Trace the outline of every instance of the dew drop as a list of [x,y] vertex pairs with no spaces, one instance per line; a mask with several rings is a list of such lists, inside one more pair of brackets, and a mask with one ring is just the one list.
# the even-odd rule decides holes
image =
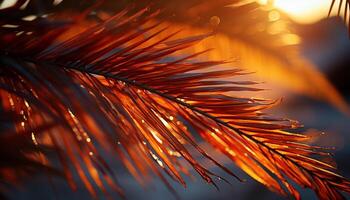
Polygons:
[[38,143],[35,136],[34,132],[32,132],[31,135],[32,140],[35,145],[38,145]]
[[217,16],[213,16],[209,19],[211,20],[209,21],[212,26],[218,26],[219,25],[221,21],[219,17]]
[[3,9],[8,8],[14,6],[17,2],[17,0],[5,0],[1,2],[0,5],[0,9]]
[[36,19],[38,17],[35,15],[29,15],[27,16],[22,18],[22,20],[27,21],[32,21]]
[[55,5],[55,6],[61,3],[63,0],[54,0],[53,5]]
[[269,12],[268,16],[269,20],[269,21],[273,22],[274,21],[278,21],[280,18],[280,13],[279,12],[274,10],[274,11]]

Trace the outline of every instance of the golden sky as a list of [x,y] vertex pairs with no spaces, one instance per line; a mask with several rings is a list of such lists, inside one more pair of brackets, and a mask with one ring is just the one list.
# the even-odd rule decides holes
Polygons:
[[[313,23],[325,17],[327,17],[328,11],[331,4],[331,0],[273,0],[257,0],[258,2],[262,4],[266,4],[270,3],[274,5],[273,6],[289,15],[291,18],[300,23]],[[334,11],[333,15],[337,14]]]
[[[291,18],[300,23],[312,23],[317,21],[327,16],[330,5],[332,0],[255,0],[262,4],[271,4],[278,9],[288,14]],[[4,0],[0,5],[0,9],[3,8],[8,7],[14,4],[18,0]],[[56,3],[63,1],[61,0],[55,0]],[[332,13],[335,15],[337,12]],[[337,0],[338,2],[341,0]]]

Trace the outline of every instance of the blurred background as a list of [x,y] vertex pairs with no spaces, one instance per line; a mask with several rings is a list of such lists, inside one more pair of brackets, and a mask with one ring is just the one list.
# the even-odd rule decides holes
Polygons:
[[[338,7],[334,10],[328,19],[327,16],[332,0],[261,0],[245,2],[239,1],[171,1],[153,1],[154,6],[163,8],[167,11],[158,18],[171,24],[171,28],[184,27],[184,34],[214,31],[215,35],[186,52],[198,51],[202,49],[215,48],[215,50],[205,55],[207,59],[223,59],[232,61],[228,67],[234,65],[255,73],[241,79],[250,79],[262,82],[262,87],[270,89],[256,94],[241,94],[274,99],[283,97],[283,101],[268,112],[281,116],[296,119],[306,126],[299,131],[308,134],[320,134],[319,139],[315,143],[325,146],[336,146],[334,159],[338,165],[340,173],[350,178],[350,114],[348,105],[350,101],[350,42],[348,28],[341,16],[338,16]],[[173,184],[181,199],[235,199],[239,200],[262,199],[284,199],[270,191],[243,173],[228,160],[219,155],[209,147],[203,146],[213,155],[217,155],[226,166],[245,179],[245,183],[240,183],[231,177],[227,177],[222,171],[212,167],[212,170],[230,180],[230,184],[217,180],[220,191],[212,186],[207,184],[196,175],[191,179],[187,179],[188,184],[186,190],[180,184]],[[46,177],[38,177],[33,180],[28,180],[20,191],[14,190],[9,196],[14,199],[90,199],[87,192],[81,187],[76,194],[70,191],[67,184],[62,180],[52,180],[48,181]],[[175,199],[175,196],[166,189],[159,180],[154,180],[147,188],[143,188],[124,170],[115,163],[115,169],[129,199]],[[140,7],[150,2],[141,0],[137,1],[106,2],[114,6],[107,5],[108,9],[118,9],[131,2]],[[301,189],[303,199],[316,199],[313,192]],[[2,9],[16,1],[0,1]],[[53,1],[59,6],[63,1]],[[78,7],[78,2],[69,4]]]

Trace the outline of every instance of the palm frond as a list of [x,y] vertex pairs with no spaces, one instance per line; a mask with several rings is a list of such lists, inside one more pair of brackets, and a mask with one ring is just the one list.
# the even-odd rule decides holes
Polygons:
[[[62,176],[61,172],[53,167],[49,162],[44,155],[58,149],[53,149],[48,145],[35,143],[34,133],[39,135],[48,130],[54,127],[54,123],[47,123],[34,127],[27,127],[26,129],[22,128],[22,122],[27,116],[26,114],[20,115],[13,111],[7,111],[1,110],[0,125],[0,181],[1,179],[0,188],[0,197],[4,200],[8,189],[12,186],[16,186],[25,179],[32,177],[35,174],[46,173],[49,177],[54,176]],[[14,127],[18,127],[18,131],[14,131]]]
[[[328,15],[329,17],[334,9],[337,10],[337,15],[340,16],[342,14],[344,14],[344,18],[345,24],[347,24],[349,27],[349,32],[350,34],[350,27],[349,25],[350,21],[350,12],[349,14],[350,8],[350,1],[348,0],[342,0],[336,1],[338,0],[332,0]],[[337,6],[336,7],[336,2],[339,5]]]
[[[117,3],[113,1],[100,1],[100,9],[97,14],[105,15],[105,11],[113,12],[128,7],[133,7],[131,13],[151,4],[150,10],[162,10],[156,20],[163,22],[167,22],[172,29],[184,28],[185,32],[179,37],[188,34],[201,34],[213,31],[217,33],[215,39],[210,38],[187,49],[187,52],[196,53],[204,49],[213,48],[214,50],[207,54],[203,54],[200,58],[226,60],[238,59],[242,68],[256,72],[253,76],[260,80],[269,80],[272,86],[279,85],[274,91],[286,91],[304,95],[328,102],[344,112],[349,112],[349,107],[343,98],[335,88],[317,68],[314,64],[302,56],[300,51],[301,41],[297,31],[293,29],[294,22],[277,10],[264,8],[253,0],[204,0],[193,0],[189,1],[183,0],[176,1],[156,0],[139,0],[136,5],[133,1],[125,0]],[[23,17],[34,15],[38,16],[60,10],[67,10],[67,8],[78,11],[89,6],[97,1],[91,0],[78,3],[71,0],[65,0],[55,6],[52,1],[34,0],[36,1],[18,1],[18,7],[25,7],[19,14]],[[18,13],[11,11],[7,16],[18,15]],[[279,16],[276,18],[270,17]]]
[[213,50],[205,54],[201,54],[201,58],[219,60],[238,60],[239,65],[245,69],[256,72],[252,75],[259,80],[268,80],[271,85],[278,85],[280,90],[297,93],[329,102],[342,111],[349,112],[349,108],[346,102],[335,88],[317,68],[314,64],[303,56],[301,52],[302,40],[294,28],[295,23],[287,16],[275,9],[263,7],[254,1],[229,0],[217,1],[212,0],[206,1],[163,1],[159,0],[154,3],[164,9],[158,19],[168,22],[169,26],[175,30],[181,28],[184,30],[178,35],[179,38],[189,35],[203,34],[209,32],[214,32],[216,37],[211,37],[191,47],[186,49],[186,53],[196,53],[209,48]]
[[[131,14],[125,10],[97,24],[88,22],[85,30],[76,30],[76,23],[84,23],[85,19],[77,16],[70,22],[51,21],[44,18],[29,22],[17,21],[16,27],[2,27],[0,37],[1,61],[0,82],[0,91],[3,110],[11,111],[28,117],[19,127],[25,131],[42,124],[57,123],[54,129],[47,131],[46,137],[34,134],[36,145],[47,144],[57,151],[65,176],[72,188],[76,187],[76,180],[72,178],[74,172],[92,196],[96,196],[98,188],[108,195],[108,186],[123,196],[122,186],[117,184],[117,176],[109,166],[106,154],[115,155],[141,184],[145,184],[151,175],[156,175],[173,191],[164,173],[174,180],[185,185],[183,174],[189,174],[178,158],[186,160],[204,180],[215,185],[213,177],[219,177],[200,164],[193,156],[193,149],[234,177],[233,173],[214,159],[198,145],[194,135],[196,133],[227,156],[252,177],[272,190],[285,195],[289,194],[298,199],[299,195],[290,181],[314,190],[320,199],[342,199],[341,191],[350,192],[349,181],[336,173],[334,167],[316,158],[329,156],[327,150],[307,144],[308,136],[288,131],[300,127],[298,122],[286,119],[274,118],[264,114],[263,110],[272,106],[276,102],[260,99],[238,97],[240,91],[259,91],[254,81],[234,81],[237,76],[246,74],[244,70],[234,68],[217,70],[217,66],[226,63],[222,61],[196,61],[195,58],[204,51],[180,57],[177,52],[193,45],[209,35],[198,35],[181,39],[172,39],[176,32],[159,37],[167,29],[154,20],[154,14],[145,9]],[[189,132],[189,127],[194,128],[195,133]]]

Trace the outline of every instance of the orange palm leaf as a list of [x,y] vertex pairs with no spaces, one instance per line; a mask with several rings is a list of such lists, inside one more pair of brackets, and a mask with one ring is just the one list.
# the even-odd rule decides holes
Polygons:
[[[274,118],[264,114],[263,110],[272,106],[276,102],[260,99],[239,97],[240,91],[260,91],[255,82],[234,80],[238,75],[245,75],[245,71],[235,68],[219,70],[215,67],[225,63],[221,61],[195,61],[196,56],[201,53],[187,55],[180,57],[175,53],[203,40],[208,35],[200,35],[173,40],[171,32],[148,45],[144,45],[165,30],[155,31],[160,25],[152,22],[155,14],[147,14],[147,8],[130,15],[125,10],[69,38],[61,37],[68,29],[75,28],[74,23],[83,23],[84,18],[79,17],[71,23],[62,23],[40,19],[34,22],[10,21],[19,25],[13,29],[3,28],[0,37],[1,61],[0,82],[1,110],[15,112],[23,117],[23,121],[15,127],[17,132],[24,131],[36,145],[47,145],[56,151],[61,161],[61,167],[71,187],[76,188],[76,181],[71,173],[76,173],[92,196],[96,196],[98,189],[108,194],[108,186],[123,196],[122,185],[117,185],[117,179],[106,158],[106,154],[115,155],[141,184],[145,184],[151,175],[156,175],[172,190],[171,185],[167,180],[165,174],[181,184],[186,184],[182,176],[188,173],[185,167],[178,161],[179,156],[189,163],[204,180],[215,185],[213,177],[218,176],[200,164],[193,156],[194,152],[190,147],[231,175],[236,175],[219,163],[198,145],[194,135],[198,134],[228,157],[253,178],[274,191],[285,195],[289,194],[298,199],[299,195],[290,181],[314,190],[320,199],[342,199],[341,191],[350,192],[349,181],[336,173],[334,167],[315,158],[329,156],[327,150],[306,144],[310,138],[302,134],[288,132],[300,126],[296,121],[280,118]],[[44,124],[56,124],[53,129],[39,135],[31,129]],[[189,127],[194,128],[193,132],[189,131]]]

